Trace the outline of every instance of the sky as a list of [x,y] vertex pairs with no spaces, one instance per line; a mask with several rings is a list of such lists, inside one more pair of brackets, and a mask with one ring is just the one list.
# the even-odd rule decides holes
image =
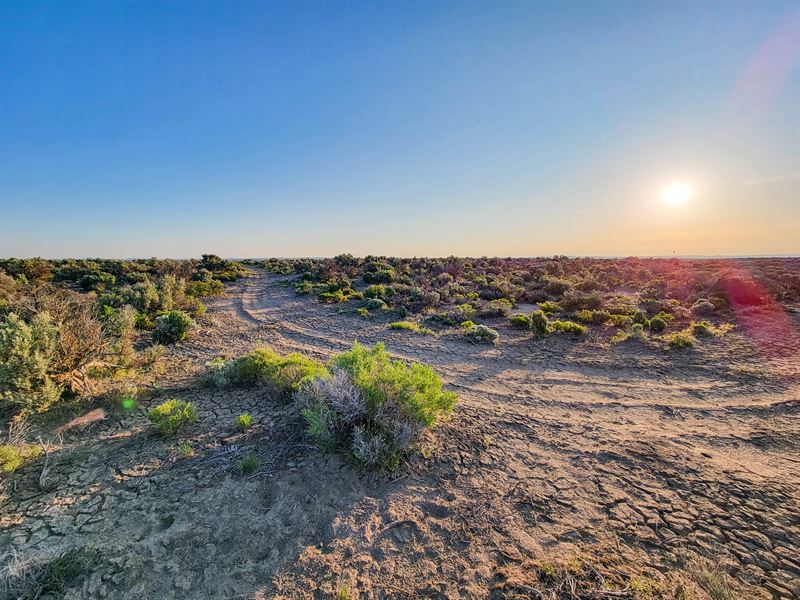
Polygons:
[[[227,257],[367,255],[431,256],[654,255],[751,255],[800,254],[800,2],[166,2],[0,2],[0,257],[189,257],[211,252]],[[676,183],[687,191],[676,203],[664,202],[663,191]]]

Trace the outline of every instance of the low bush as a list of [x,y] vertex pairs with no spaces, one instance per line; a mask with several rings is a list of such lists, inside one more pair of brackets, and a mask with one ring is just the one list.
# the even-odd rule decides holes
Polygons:
[[148,418],[158,431],[164,434],[173,433],[177,431],[188,424],[196,421],[198,417],[198,410],[189,402],[174,399],[170,399],[162,403],[149,411]]
[[237,430],[243,431],[247,430],[252,424],[252,416],[246,413],[244,413],[237,416],[235,422]]
[[377,284],[385,284],[392,283],[396,277],[394,270],[390,269],[383,269],[373,272],[365,272],[362,277],[364,282],[370,284],[374,283]]
[[693,336],[711,337],[715,334],[714,327],[707,321],[701,321],[697,322],[694,322],[690,325],[689,330]]
[[485,343],[496,344],[500,338],[500,334],[496,330],[492,329],[487,326],[479,324],[477,325],[469,321],[466,327],[462,323],[463,334],[471,341],[479,343]]
[[648,324],[648,328],[655,332],[662,332],[666,330],[668,325],[667,321],[660,317],[656,316],[649,320]]
[[456,401],[456,394],[442,389],[442,382],[431,368],[420,364],[407,365],[400,361],[392,360],[381,343],[369,349],[355,342],[351,350],[334,357],[329,364],[329,370],[303,382],[296,396],[298,405],[306,422],[308,432],[323,449],[340,449],[366,468],[393,469],[425,428],[433,427],[437,421],[452,411]]
[[355,309],[355,314],[359,316],[360,317],[365,319],[369,317],[369,312],[367,308],[366,307],[363,307]]
[[252,453],[248,453],[239,458],[237,462],[238,468],[241,475],[246,476],[256,473],[260,467],[260,461],[258,457]]
[[134,317],[134,325],[137,330],[144,331],[150,331],[155,328],[155,323],[146,313],[137,312]]
[[515,315],[510,318],[510,323],[512,327],[520,329],[530,329],[530,318],[526,315]]
[[371,298],[366,301],[364,308],[370,311],[379,310],[383,310],[387,308],[387,304],[382,300],[378,298]]
[[426,334],[430,334],[434,333],[429,329],[421,326],[418,323],[409,321],[399,321],[388,324],[388,328],[392,330],[403,330]]
[[561,312],[563,309],[562,305],[557,302],[551,301],[538,302],[539,309],[546,314],[552,314],[557,312]]
[[576,335],[580,335],[585,334],[588,330],[586,326],[570,321],[564,321],[559,320],[551,322],[550,327],[552,331],[559,332],[568,333]]
[[563,296],[561,300],[561,304],[566,311],[572,312],[580,310],[593,310],[600,309],[603,305],[603,300],[601,295],[595,292],[589,293],[585,293],[574,291],[570,291]]
[[620,328],[627,328],[635,324],[631,317],[627,315],[617,314],[610,314],[610,320],[613,325]]
[[613,345],[627,341],[645,341],[647,337],[644,331],[644,327],[640,324],[632,324],[628,330],[618,330],[610,340]]
[[475,316],[476,312],[475,308],[469,304],[465,303],[457,306],[448,311],[435,314],[431,316],[431,320],[439,322],[445,325],[454,326],[470,319]]
[[483,317],[503,317],[508,315],[513,306],[512,301],[505,298],[501,298],[499,299],[491,300],[487,305],[480,310],[478,314]]
[[374,299],[379,299],[385,301],[392,295],[394,290],[383,285],[379,284],[370,285],[365,291],[363,295],[367,298]]
[[607,322],[610,318],[610,314],[604,310],[592,310],[584,309],[576,312],[575,317],[579,322],[590,324],[601,325]]
[[670,347],[679,348],[686,348],[694,346],[695,339],[688,331],[678,331],[680,332],[675,332],[668,335],[663,338]]
[[15,471],[27,461],[38,457],[42,452],[42,447],[35,445],[27,444],[22,441],[17,443],[10,443],[0,444],[0,472],[8,474]]
[[714,315],[717,311],[716,307],[710,300],[703,298],[699,298],[691,307],[692,313],[698,316],[710,316]]
[[546,315],[543,311],[533,311],[528,317],[530,330],[534,335],[538,336],[546,334],[549,331],[550,325],[549,321]]
[[341,290],[337,290],[333,292],[323,292],[319,294],[318,298],[319,302],[323,303],[332,304],[345,302],[349,297]]
[[287,397],[299,388],[303,381],[325,372],[325,368],[322,363],[295,353],[284,356],[266,348],[261,348],[253,351],[237,359],[227,361],[218,358],[206,364],[204,379],[207,384],[220,388],[258,386],[268,387],[281,396]]
[[192,325],[192,320],[185,312],[178,310],[171,310],[163,315],[158,317],[155,322],[155,327],[152,332],[153,339],[158,343],[166,345],[173,344],[186,338],[189,330]]

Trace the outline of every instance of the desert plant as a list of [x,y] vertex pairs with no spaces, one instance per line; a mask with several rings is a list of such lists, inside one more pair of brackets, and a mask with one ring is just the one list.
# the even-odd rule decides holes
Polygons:
[[714,315],[718,311],[715,305],[707,299],[703,298],[699,298],[691,307],[691,310],[693,314],[700,316],[710,316]]
[[662,332],[666,330],[668,325],[666,320],[660,317],[656,316],[649,320],[648,327],[655,332]]
[[686,348],[694,346],[695,338],[689,333],[685,331],[678,331],[667,335],[663,338],[671,348]]
[[149,411],[148,418],[158,431],[164,434],[173,433],[188,424],[196,421],[198,417],[198,410],[189,402],[174,399],[170,399],[162,403]]
[[432,334],[433,332],[429,328],[421,327],[418,323],[410,321],[398,321],[389,324],[388,328],[392,330],[403,330],[426,334]]
[[485,343],[496,344],[500,337],[500,335],[496,330],[492,329],[485,325],[479,324],[475,324],[470,321],[461,324],[464,336],[470,340],[479,343]]
[[34,408],[45,407],[58,399],[61,394],[61,388],[53,382],[50,373],[56,349],[58,329],[53,323],[48,313],[37,313],[29,324],[14,313],[10,313],[0,324],[0,399]]
[[698,336],[711,337],[715,334],[714,327],[707,321],[700,321],[698,322],[694,322],[690,325],[689,330],[693,336]]
[[504,298],[501,298],[492,300],[483,308],[479,312],[480,316],[485,317],[500,317],[507,316],[513,307],[513,304],[511,300]]
[[366,301],[364,308],[369,311],[376,310],[383,310],[387,308],[387,304],[382,299],[376,298],[371,298]]
[[244,413],[237,416],[235,422],[236,428],[241,431],[247,430],[252,424],[252,416],[246,413]]
[[172,344],[185,339],[192,324],[192,320],[185,312],[178,310],[171,310],[156,319],[154,328],[152,334],[154,340],[158,343],[167,345]]
[[520,329],[530,329],[530,318],[526,315],[514,315],[509,320],[512,327]]
[[369,312],[367,308],[364,307],[358,308],[353,312],[360,317],[365,319],[369,318]]
[[267,386],[282,397],[287,397],[297,390],[304,380],[325,372],[325,367],[319,362],[296,353],[283,356],[267,348],[259,348],[237,359],[226,361],[220,358],[207,363],[203,378],[206,384],[222,388],[238,386]]
[[0,472],[8,474],[15,471],[27,461],[38,457],[42,452],[42,448],[37,445],[28,444],[21,441],[14,443],[8,443],[0,444]]
[[304,381],[296,396],[310,436],[323,448],[341,448],[364,467],[392,469],[424,428],[434,426],[438,420],[451,411],[457,398],[454,393],[443,390],[441,381],[431,368],[417,363],[408,366],[400,361],[392,360],[381,343],[369,349],[355,342],[351,350],[333,358],[326,373]]
[[611,314],[610,319],[611,323],[616,327],[625,328],[632,326],[634,323],[633,319],[629,315],[615,314]]
[[539,309],[546,314],[551,314],[562,311],[564,309],[560,303],[552,301],[544,301],[538,303]]
[[594,310],[584,309],[575,312],[575,318],[582,323],[601,325],[607,322],[611,316],[606,310]]
[[528,317],[529,325],[530,329],[535,336],[544,335],[549,331],[550,325],[549,321],[546,315],[543,311],[533,311]]
[[557,320],[550,323],[551,331],[569,333],[575,335],[580,335],[585,334],[588,330],[586,326],[570,321]]
[[260,461],[258,457],[251,453],[247,453],[238,459],[237,463],[239,471],[243,476],[253,475],[260,467]]

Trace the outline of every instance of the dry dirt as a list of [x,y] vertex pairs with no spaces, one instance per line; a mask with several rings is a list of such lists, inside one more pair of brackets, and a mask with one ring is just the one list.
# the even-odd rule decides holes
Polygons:
[[[346,588],[350,598],[445,598],[538,597],[522,588],[504,595],[504,574],[525,569],[526,561],[581,555],[625,573],[661,577],[699,555],[732,572],[750,597],[800,597],[800,366],[796,340],[785,335],[766,351],[737,331],[685,351],[633,343],[609,346],[607,334],[595,333],[580,341],[555,335],[539,342],[496,321],[502,337],[498,346],[476,346],[454,336],[430,336],[386,329],[387,318],[361,319],[342,307],[323,305],[285,285],[286,278],[257,273],[230,287],[228,296],[209,302],[209,320],[188,340],[169,350],[166,372],[147,376],[152,388],[132,411],[108,410],[108,418],[83,430],[64,433],[62,448],[50,454],[44,490],[38,483],[44,460],[38,459],[7,480],[0,510],[0,547],[24,561],[53,556],[70,547],[100,548],[101,558],[92,575],[66,595],[70,598],[330,598]],[[382,342],[397,357],[431,364],[461,399],[451,420],[437,428],[424,450],[392,476],[362,475],[336,457],[319,454],[304,438],[291,409],[256,391],[214,391],[196,383],[204,362],[220,355],[234,357],[261,345],[323,358],[349,347],[354,339],[367,343]],[[192,401],[201,411],[197,425],[173,438],[158,437],[147,424],[146,410],[169,396]],[[262,469],[253,477],[238,475],[233,459],[246,451],[260,454]],[[253,415],[256,425],[248,436],[234,434],[233,418],[244,411]],[[184,457],[176,447],[186,439],[194,453]]]

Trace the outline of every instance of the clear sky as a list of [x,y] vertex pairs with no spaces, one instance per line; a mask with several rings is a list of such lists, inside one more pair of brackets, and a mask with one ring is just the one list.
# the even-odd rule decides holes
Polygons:
[[800,2],[381,2],[57,2],[0,3],[0,256],[186,257],[210,251],[224,256],[315,256],[341,253],[404,255],[585,255],[800,254]]

